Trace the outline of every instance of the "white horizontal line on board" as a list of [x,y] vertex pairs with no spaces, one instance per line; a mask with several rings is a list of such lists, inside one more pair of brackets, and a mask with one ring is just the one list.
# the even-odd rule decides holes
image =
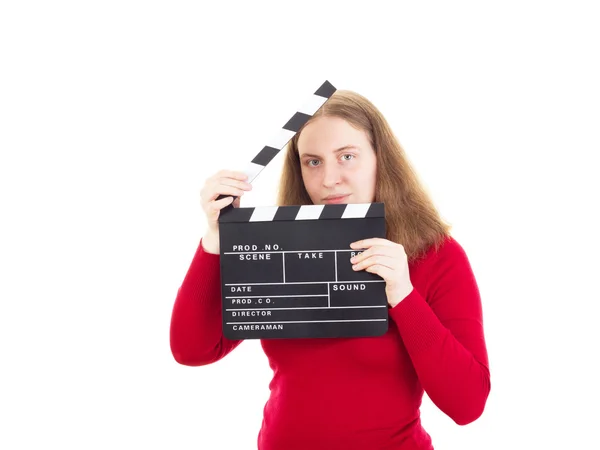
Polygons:
[[367,306],[344,306],[330,307],[326,306],[318,307],[297,307],[275,308],[254,308],[226,309],[226,311],[266,311],[289,310],[297,310],[320,309],[345,309],[368,308],[387,308],[387,305],[371,305]]
[[328,297],[328,295],[326,294],[319,294],[317,295],[273,295],[251,296],[246,296],[224,297],[227,299],[232,299],[253,298],[277,298],[298,297]]
[[261,285],[282,285],[305,284],[327,284],[331,283],[342,284],[347,284],[354,283],[352,284],[365,283],[376,283],[385,282],[385,280],[371,280],[351,281],[347,281],[340,280],[336,281],[326,281],[304,282],[288,282],[266,283],[228,283],[224,286],[238,286]]
[[271,253],[308,253],[331,252],[353,252],[362,251],[362,249],[347,249],[327,250],[324,249],[320,250],[299,250],[279,251],[275,250],[271,251],[249,251],[227,252],[222,252],[227,255],[231,254],[235,255],[240,254],[248,254]]
[[309,321],[289,321],[267,322],[226,322],[227,325],[247,325],[254,324],[258,325],[267,324],[275,324],[298,323],[320,323],[343,322],[366,322],[381,321],[385,321],[388,319],[361,319],[359,320],[331,320]]

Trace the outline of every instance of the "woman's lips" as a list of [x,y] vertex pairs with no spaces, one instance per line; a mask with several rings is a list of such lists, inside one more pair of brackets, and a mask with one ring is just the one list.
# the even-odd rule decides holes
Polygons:
[[343,196],[327,199],[325,199],[324,202],[330,204],[337,204],[344,203],[348,196],[349,195],[345,195]]

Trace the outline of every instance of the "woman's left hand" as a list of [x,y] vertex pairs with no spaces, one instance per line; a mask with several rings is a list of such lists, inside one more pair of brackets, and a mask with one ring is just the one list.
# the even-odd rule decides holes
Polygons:
[[390,307],[394,307],[407,296],[412,292],[413,288],[410,278],[408,263],[408,259],[403,246],[389,240],[380,238],[372,238],[354,242],[350,244],[352,249],[366,249],[360,254],[355,256],[350,260],[353,265],[353,270],[364,270],[378,275],[386,281],[386,294]]

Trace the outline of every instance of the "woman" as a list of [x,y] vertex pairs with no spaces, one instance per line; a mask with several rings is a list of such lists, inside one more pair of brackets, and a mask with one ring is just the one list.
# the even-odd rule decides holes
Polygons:
[[[289,142],[280,185],[278,205],[385,202],[387,239],[373,238],[354,243],[352,247],[367,249],[352,261],[355,269],[374,273],[385,279],[390,325],[387,333],[381,337],[321,339],[270,339],[261,342],[274,373],[257,443],[260,450],[380,449],[417,450],[433,449],[431,438],[421,425],[419,410],[424,390],[439,408],[459,425],[471,423],[482,414],[490,389],[490,379],[479,291],[468,258],[460,245],[450,234],[417,178],[385,119],[372,103],[357,93],[338,90]],[[223,358],[241,342],[225,339],[222,333],[221,316],[218,225],[219,210],[232,203],[239,207],[239,197],[252,188],[240,172],[222,171],[207,180],[201,193],[202,205],[208,219],[208,231],[202,239],[175,301],[171,326],[171,350],[177,362],[192,366],[210,364]],[[229,197],[216,200],[221,194]]]

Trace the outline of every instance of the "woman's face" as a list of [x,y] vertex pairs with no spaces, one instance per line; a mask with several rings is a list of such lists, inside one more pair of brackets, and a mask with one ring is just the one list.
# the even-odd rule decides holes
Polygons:
[[375,198],[376,174],[377,167],[375,151],[371,146],[367,133],[352,126],[346,121],[337,117],[326,117],[320,117],[309,124],[302,130],[298,140],[298,146],[302,175],[305,187],[311,199],[313,204],[352,203],[373,203]]

